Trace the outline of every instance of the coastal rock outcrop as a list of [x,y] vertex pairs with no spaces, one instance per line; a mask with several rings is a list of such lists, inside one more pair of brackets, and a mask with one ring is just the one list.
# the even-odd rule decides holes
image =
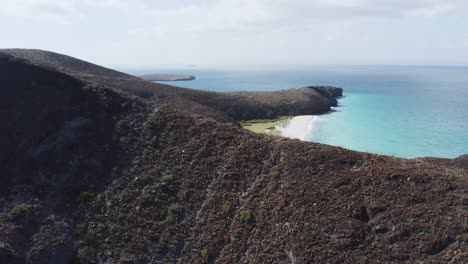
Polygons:
[[[85,64],[44,58],[34,52],[23,51],[21,56],[0,52],[0,187],[0,263],[305,263],[466,263],[468,259],[468,210],[467,205],[468,173],[462,170],[419,160],[409,160],[358,152],[331,146],[254,134],[222,120],[231,120],[234,112],[227,114],[220,108],[209,108],[199,99],[191,101],[188,97],[199,93],[174,87],[168,92],[163,91],[170,86],[154,86],[142,80]],[[320,94],[331,89],[301,88],[293,92],[299,94]],[[261,93],[263,103],[278,99]]]
[[321,86],[311,86],[300,88],[276,91],[262,92],[243,92],[213,93],[208,97],[202,94],[192,94],[191,98],[195,101],[228,114],[231,117],[236,120],[265,119],[273,119],[279,116],[300,115],[309,115],[325,113],[330,111],[331,107],[337,105],[337,98],[342,95],[342,89],[333,87]]

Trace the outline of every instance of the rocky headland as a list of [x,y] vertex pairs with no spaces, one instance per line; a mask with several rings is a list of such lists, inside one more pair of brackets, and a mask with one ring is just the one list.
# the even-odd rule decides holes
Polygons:
[[409,160],[352,151],[337,147],[254,134],[239,127],[238,120],[286,115],[312,114],[330,110],[342,90],[328,87],[311,87],[268,93],[219,93],[198,91],[154,83],[66,56],[38,50],[0,50],[0,170],[0,263],[466,263],[468,259],[468,174],[457,161],[422,159]]
[[0,51],[16,60],[20,60],[39,67],[54,70],[70,76],[91,86],[106,88],[125,96],[135,97],[162,105],[166,105],[189,114],[199,114],[220,121],[235,123],[240,120],[274,118],[278,116],[316,114],[328,112],[331,107],[336,105],[336,98],[342,94],[342,88],[326,87],[309,87],[272,92],[241,92],[225,93],[204,91],[184,88],[146,81],[140,78],[106,68],[84,61],[64,55],[46,51],[38,50],[10,49]]

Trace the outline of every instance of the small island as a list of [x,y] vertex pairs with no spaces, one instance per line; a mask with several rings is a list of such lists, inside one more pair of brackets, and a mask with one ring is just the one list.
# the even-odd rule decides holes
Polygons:
[[147,75],[143,75],[139,76],[138,77],[147,81],[188,81],[195,80],[195,76],[186,75],[180,74],[151,74]]

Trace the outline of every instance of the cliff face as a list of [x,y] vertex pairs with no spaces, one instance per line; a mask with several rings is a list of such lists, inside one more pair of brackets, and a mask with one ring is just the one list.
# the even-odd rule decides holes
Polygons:
[[[193,114],[180,110],[180,106],[153,99],[158,96],[142,97],[123,91],[123,86],[110,88],[113,82],[93,76],[93,82],[0,53],[0,122],[0,170],[0,263],[326,263],[369,263],[384,262],[465,263],[468,259],[468,174],[460,169],[447,167],[420,160],[406,160],[351,151],[335,147],[253,134],[230,123],[217,122],[209,116],[222,111],[205,108],[209,115]],[[311,92],[305,88],[298,91]]]

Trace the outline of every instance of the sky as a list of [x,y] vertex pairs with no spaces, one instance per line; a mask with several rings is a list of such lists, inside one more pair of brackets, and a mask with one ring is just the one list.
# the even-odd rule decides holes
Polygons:
[[439,65],[468,66],[468,0],[164,0],[0,0],[0,48],[37,48],[63,53],[109,67],[136,69],[201,67],[205,68],[260,67],[267,66],[336,64]]

